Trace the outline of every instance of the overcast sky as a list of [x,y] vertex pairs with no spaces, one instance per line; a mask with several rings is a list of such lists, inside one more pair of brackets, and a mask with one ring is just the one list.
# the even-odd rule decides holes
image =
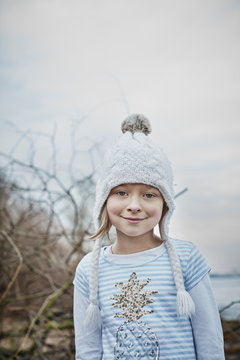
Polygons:
[[[47,132],[57,129],[57,148],[63,167],[68,164],[72,129],[82,118],[82,123],[75,130],[75,140],[79,150],[87,150],[92,141],[110,140],[119,134],[121,121],[131,112],[141,112],[150,119],[153,131],[151,135],[166,151],[172,163],[175,175],[176,193],[188,186],[188,191],[177,199],[177,207],[170,227],[172,236],[192,241],[197,244],[206,257],[214,272],[240,271],[239,253],[240,249],[239,233],[240,197],[239,135],[240,131],[239,110],[239,76],[240,50],[239,45],[240,23],[240,3],[236,0],[187,1],[135,0],[0,0],[1,78],[1,151],[9,152],[17,138],[13,125],[22,131],[29,130]],[[44,143],[40,141],[36,144],[38,160],[42,164],[47,163],[49,155]],[[82,170],[87,172],[89,162],[84,153],[78,157]],[[20,144],[14,156],[27,156]]]

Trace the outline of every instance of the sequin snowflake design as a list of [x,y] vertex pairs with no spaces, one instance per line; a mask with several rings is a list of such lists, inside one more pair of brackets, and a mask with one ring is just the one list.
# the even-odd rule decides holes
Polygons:
[[150,327],[146,323],[138,320],[143,316],[152,313],[153,309],[144,309],[145,306],[154,302],[154,299],[150,298],[151,295],[158,293],[159,292],[154,290],[146,291],[142,291],[145,286],[152,280],[149,278],[140,282],[137,278],[135,271],[130,276],[130,277],[127,283],[125,284],[121,282],[115,284],[115,287],[121,289],[121,294],[115,294],[110,298],[116,301],[112,305],[112,307],[121,309],[123,311],[116,313],[114,317],[118,318],[122,318],[126,321],[118,328],[116,338],[116,344],[114,350],[114,360],[127,359],[146,359],[157,360],[159,356],[159,347],[156,335]]

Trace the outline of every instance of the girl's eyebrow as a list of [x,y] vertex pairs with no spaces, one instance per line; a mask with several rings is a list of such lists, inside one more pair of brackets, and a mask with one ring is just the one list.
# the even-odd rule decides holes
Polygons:
[[[154,187],[150,186],[144,185],[144,191],[154,191],[158,193],[160,193],[158,189]],[[128,187],[128,184],[122,184],[118,185],[111,190],[115,191],[119,189],[128,189],[129,185]]]
[[160,194],[161,196],[161,193],[157,188],[153,187],[147,187],[145,191],[149,191],[153,192],[159,196]]
[[119,185],[115,187],[111,190],[115,190],[122,187],[124,186]]
[[124,188],[127,188],[129,186],[126,184],[122,184],[118,185],[112,189]]
[[156,188],[151,186],[147,186],[146,189],[147,190],[149,190],[158,192],[160,191]]
[[117,186],[110,190],[112,191],[109,193],[112,193],[121,189],[125,189],[123,190],[127,189],[123,186],[125,185],[121,185]]

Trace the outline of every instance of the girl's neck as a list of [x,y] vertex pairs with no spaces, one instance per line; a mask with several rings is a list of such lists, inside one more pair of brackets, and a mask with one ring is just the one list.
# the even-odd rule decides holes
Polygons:
[[163,241],[157,236],[151,232],[152,233],[147,233],[137,237],[121,236],[124,234],[119,234],[117,231],[117,240],[112,247],[112,250],[113,254],[131,254],[136,253],[154,248],[162,244]]

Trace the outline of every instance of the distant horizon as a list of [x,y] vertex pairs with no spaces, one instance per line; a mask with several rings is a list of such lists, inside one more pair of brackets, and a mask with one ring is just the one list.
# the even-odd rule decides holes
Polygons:
[[213,272],[215,273],[210,272],[210,277],[240,277],[240,272],[225,273]]

